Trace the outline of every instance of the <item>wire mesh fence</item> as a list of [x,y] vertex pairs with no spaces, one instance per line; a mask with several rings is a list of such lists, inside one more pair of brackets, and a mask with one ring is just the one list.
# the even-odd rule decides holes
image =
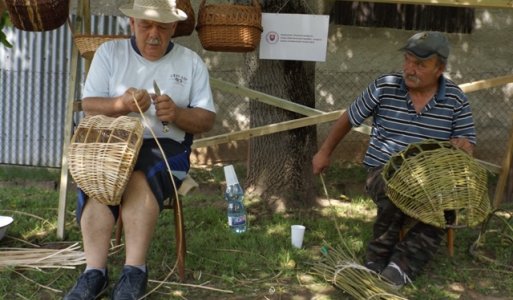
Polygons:
[[[15,164],[56,167],[60,166],[66,102],[70,83],[68,65],[70,58],[71,38],[67,29],[37,35],[46,43],[31,42],[24,45],[34,35],[20,34],[14,50],[0,49],[1,66],[0,96],[4,104],[0,109],[0,164]],[[373,31],[344,27],[345,40],[336,47],[330,44],[327,62],[317,64],[315,80],[316,96],[316,109],[328,112],[346,108],[376,76],[386,72],[400,70],[401,55],[380,47],[389,42],[388,48],[398,49],[397,45],[382,38],[366,38],[366,34],[372,37]],[[472,107],[478,134],[478,145],[475,154],[479,159],[501,165],[512,126],[513,108],[513,83],[467,94]],[[502,57],[470,56],[464,60],[451,61],[446,75],[459,84],[511,74],[513,70],[505,57],[512,57],[484,43],[484,53],[503,53]],[[213,91],[218,113],[214,130],[198,137],[208,137],[249,128],[250,123],[249,98],[214,89]],[[243,54],[203,51],[195,33],[189,37],[182,37],[176,40],[200,54],[209,67],[210,76],[235,84],[246,85],[243,78],[244,64]],[[369,136],[356,132],[351,132],[336,150],[336,157],[343,161],[360,163],[366,149]],[[246,159],[246,142],[242,141],[232,145],[220,145],[216,148],[197,150],[203,153],[209,153],[209,159],[197,160],[201,163]],[[128,33],[126,19],[106,22],[110,29],[98,30],[104,34]],[[332,123],[318,124],[318,142],[323,141]],[[84,75],[79,76],[76,97],[79,98]],[[42,47],[47,43],[62,45],[56,50],[51,47]],[[411,33],[398,31],[398,41]],[[474,40],[484,39],[490,35],[480,34]],[[354,44],[364,44],[361,48],[348,43],[355,39]],[[336,36],[338,30],[330,30],[330,34]],[[57,55],[63,59],[51,59]],[[465,36],[468,40],[474,36]],[[347,60],[351,55],[352,61]]]
[[[513,101],[512,97],[513,89],[512,85],[506,85],[467,93],[473,112],[478,138],[478,145],[475,151],[475,157],[500,166],[504,156],[512,126],[513,108]],[[350,72],[335,72],[319,69],[316,73],[316,108],[326,112],[347,108],[354,99],[378,76],[384,72],[380,71]],[[217,91],[213,92],[221,116],[218,120],[214,131],[210,132],[208,136],[249,128],[249,100],[243,97]],[[361,163],[368,141],[368,135],[352,131],[337,148],[336,156],[341,160],[353,163]],[[462,78],[454,79],[456,83],[461,84],[502,76],[510,72],[510,68],[497,66],[495,72],[482,72],[469,70]],[[214,68],[210,74],[214,77],[230,82],[239,82],[240,75],[236,72],[217,72]],[[323,141],[332,123],[318,124],[319,143]],[[448,71],[447,76],[453,78],[458,77]]]

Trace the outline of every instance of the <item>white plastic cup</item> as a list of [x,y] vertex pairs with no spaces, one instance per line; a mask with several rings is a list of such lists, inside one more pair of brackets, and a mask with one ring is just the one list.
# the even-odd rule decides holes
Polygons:
[[301,248],[302,246],[304,235],[305,230],[305,226],[301,225],[292,225],[291,228],[291,238],[292,246],[296,248]]

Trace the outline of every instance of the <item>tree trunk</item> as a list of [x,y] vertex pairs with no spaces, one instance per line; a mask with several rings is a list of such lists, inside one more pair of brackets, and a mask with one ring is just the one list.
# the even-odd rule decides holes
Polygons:
[[[316,150],[317,142],[316,126],[311,126],[254,138],[249,141],[248,174],[246,181],[246,190],[256,196],[260,196],[263,201],[268,204],[268,208],[275,212],[280,212],[299,207],[311,207],[315,202],[316,191],[314,183],[316,178],[312,175],[311,158]],[[314,90],[315,76],[315,62],[264,60],[258,60],[258,53],[246,54],[247,69],[246,78],[250,88],[304,105],[311,107],[315,107],[315,94]],[[298,118],[303,116],[256,101],[250,101],[250,127],[262,126]]]

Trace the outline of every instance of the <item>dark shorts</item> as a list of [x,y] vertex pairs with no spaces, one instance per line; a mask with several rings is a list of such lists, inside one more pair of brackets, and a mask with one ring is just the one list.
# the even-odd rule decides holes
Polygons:
[[[151,189],[158,203],[161,211],[162,210],[164,201],[169,198],[173,197],[175,193],[173,185],[171,181],[166,163],[162,157],[162,153],[154,139],[145,139],[141,147],[136,163],[134,167],[134,171],[140,171],[144,173]],[[174,181],[178,189],[188,173],[190,166],[190,159],[189,161],[190,152],[187,147],[170,139],[159,139],[160,144],[167,157],[167,161],[172,171]],[[78,189],[78,194],[76,216],[77,221],[80,225],[80,220],[82,212],[88,198],[86,194],[80,189]],[[114,206],[109,206],[116,220],[119,215],[119,205]]]

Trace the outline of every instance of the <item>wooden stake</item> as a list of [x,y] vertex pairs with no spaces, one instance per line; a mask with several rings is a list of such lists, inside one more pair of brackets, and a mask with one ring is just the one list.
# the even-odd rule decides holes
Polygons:
[[503,200],[507,183],[511,173],[513,156],[513,125],[510,131],[510,137],[508,143],[499,178],[496,188],[494,197],[493,208],[498,208]]

